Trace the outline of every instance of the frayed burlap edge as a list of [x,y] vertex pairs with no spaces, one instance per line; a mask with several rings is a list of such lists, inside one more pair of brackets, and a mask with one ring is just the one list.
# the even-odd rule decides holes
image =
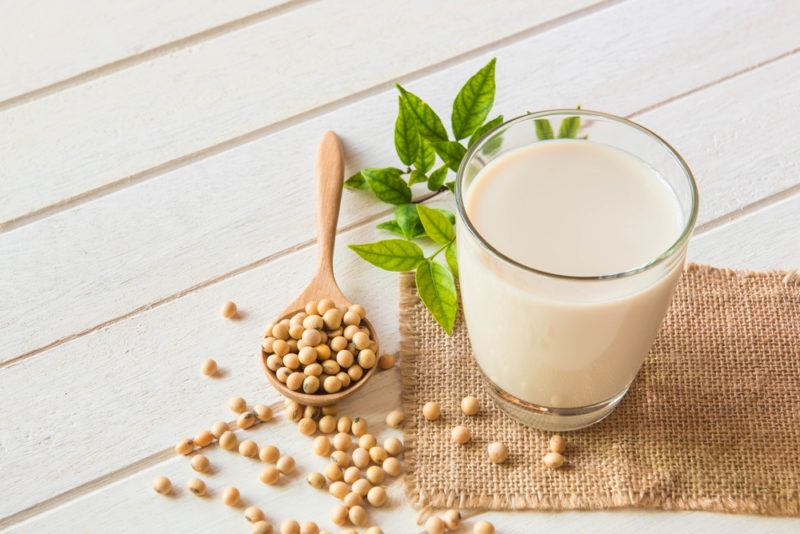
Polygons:
[[[404,456],[407,467],[404,477],[404,491],[411,505],[420,512],[417,523],[421,524],[438,509],[520,510],[556,511],[579,510],[600,510],[614,508],[633,508],[656,509],[668,511],[704,511],[783,516],[800,516],[800,502],[795,498],[760,500],[718,497],[700,498],[673,498],[645,493],[630,492],[620,493],[610,492],[602,497],[593,497],[582,495],[568,495],[558,498],[542,498],[532,495],[519,495],[508,497],[482,494],[478,495],[460,494],[454,491],[428,493],[418,487],[414,470],[416,450],[416,419],[407,417],[404,427]],[[411,393],[412,380],[411,370],[417,356],[415,352],[416,333],[409,325],[414,307],[419,301],[413,272],[407,272],[400,275],[400,367],[402,386],[401,400],[405,413],[417,408]],[[784,284],[800,286],[800,271],[784,271],[780,270],[762,271],[736,270],[687,262],[684,271],[699,271],[722,277],[764,277],[777,274],[781,275]]]

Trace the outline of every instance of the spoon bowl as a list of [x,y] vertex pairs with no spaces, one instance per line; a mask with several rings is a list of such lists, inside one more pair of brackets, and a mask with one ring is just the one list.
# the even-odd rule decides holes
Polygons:
[[[335,393],[309,394],[299,391],[295,391],[290,389],[283,383],[279,381],[275,373],[268,368],[266,362],[267,354],[261,349],[261,360],[262,366],[267,377],[275,389],[276,389],[283,395],[303,405],[320,406],[325,406],[337,403],[354,393],[363,387],[367,380],[372,377],[378,367],[377,361],[371,368],[365,370],[363,375],[358,381],[350,383],[351,385]],[[368,319],[364,318],[361,323],[369,329],[371,337],[378,345],[376,349],[376,355],[379,349],[379,344],[373,325]],[[277,321],[288,318],[304,310],[299,308],[278,318]]]
[[[337,222],[341,200],[344,174],[344,167],[341,144],[335,133],[329,131],[324,134],[318,150],[315,168],[317,184],[317,241],[319,252],[317,271],[308,285],[295,300],[291,302],[274,322],[290,317],[304,310],[305,304],[310,301],[317,301],[327,298],[332,300],[336,306],[350,306],[350,303],[337,285],[333,271],[333,254]],[[289,389],[286,385],[279,381],[275,373],[269,369],[266,363],[267,355],[261,347],[260,358],[262,367],[269,381],[282,395],[303,405],[320,406],[335,404],[359,390],[374,374],[378,366],[377,361],[373,367],[365,370],[364,374],[360,379],[349,386],[335,393],[310,394]],[[370,332],[370,337],[376,344],[375,353],[379,356],[380,344],[374,325],[365,318],[361,320]]]

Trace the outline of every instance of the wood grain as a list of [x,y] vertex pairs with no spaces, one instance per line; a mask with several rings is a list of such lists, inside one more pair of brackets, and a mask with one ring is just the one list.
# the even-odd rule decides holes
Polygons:
[[[200,523],[212,531],[241,528],[243,518],[215,502],[218,497],[199,501],[185,492],[174,500],[166,501],[150,491],[149,485],[156,475],[165,474],[180,486],[193,474],[185,458],[174,457],[23,523],[11,531],[33,532],[57,523],[69,531],[104,529],[113,525],[118,531],[158,530],[166,513],[170,518],[170,526],[173,532],[194,532]],[[800,526],[800,519],[689,512],[682,513],[629,510],[591,513],[467,513],[465,523],[469,525],[482,518],[493,520],[500,533],[527,532],[534,528],[555,532],[579,531],[616,532],[620,531],[697,532],[726,528],[741,532],[795,532]],[[749,269],[783,268],[789,265],[800,265],[800,244],[795,235],[800,219],[800,195],[724,227],[694,239],[690,248],[690,260]],[[295,480],[286,488],[266,488],[255,482],[259,470],[252,462],[222,451],[211,450],[207,453],[219,471],[206,480],[213,489],[235,483],[245,496],[262,506],[270,517],[280,520],[290,517],[311,519],[308,510],[315,510],[312,517],[323,523],[334,500],[329,495],[311,490],[301,481]],[[246,387],[247,377],[240,372],[232,373],[209,390],[195,366],[190,365],[180,373],[189,387],[200,387],[196,397],[205,405],[194,407],[180,395],[170,395],[170,407],[157,410],[152,418],[171,427],[154,431],[161,436],[163,449],[179,437],[193,433],[200,422],[229,416],[223,402],[227,395],[241,391],[248,399],[276,401],[269,393]],[[381,428],[384,415],[399,404],[399,379],[393,371],[378,374],[361,395],[345,403],[344,412],[367,417],[371,432]],[[299,434],[292,424],[281,420],[252,432],[258,443],[271,442],[294,454],[303,470],[320,468],[325,464],[309,452],[310,439]],[[400,487],[395,483],[390,486],[391,506],[371,516],[388,532],[420,532],[414,525],[415,512],[404,503]],[[365,267],[363,262],[342,261],[337,257],[342,272],[360,276],[359,288],[387,286],[396,281],[396,275]],[[396,318],[396,290],[366,289],[370,307],[386,300],[386,315],[381,311],[387,330]],[[224,362],[227,370],[247,371],[246,359]],[[137,519],[135,523],[118,521],[120,508]],[[235,329],[224,336],[233,339],[246,337],[244,333],[235,333],[242,325],[235,325]],[[155,336],[143,324],[139,332],[152,343]],[[181,366],[185,356],[176,353],[174,365]],[[209,299],[207,314],[213,315],[214,298]],[[188,301],[186,308],[173,310],[172,316],[192,308]],[[129,422],[134,429],[143,424],[134,419]],[[153,311],[165,321],[170,319],[161,311]],[[189,356],[187,360],[199,365],[200,358]],[[753,252],[744,257],[738,253],[743,249]],[[171,419],[169,411],[183,415]],[[220,337],[219,332],[211,332],[210,338]],[[101,462],[107,462],[100,446]],[[63,444],[59,450],[68,451],[68,444]],[[138,436],[150,440],[150,435]]]
[[[244,506],[232,509],[223,505],[219,498],[223,487],[234,485],[240,490],[245,505],[259,505],[277,529],[281,521],[291,518],[301,521],[313,520],[333,532],[341,531],[328,519],[329,511],[339,502],[324,489],[318,491],[307,484],[305,477],[311,470],[322,471],[330,460],[314,455],[311,449],[312,439],[300,434],[294,425],[284,419],[282,411],[277,411],[275,420],[246,432],[239,432],[240,439],[252,439],[260,445],[276,444],[283,454],[293,455],[297,463],[297,471],[274,486],[264,486],[257,478],[264,464],[212,446],[202,452],[208,457],[214,470],[211,475],[199,475],[191,469],[187,458],[170,455],[169,459],[146,469],[119,483],[103,488],[99,493],[78,498],[64,508],[45,513],[8,530],[12,532],[48,531],[56,523],[62,532],[165,532],[168,524],[170,532],[197,532],[198,528],[210,532],[250,532],[250,526],[243,516]],[[369,431],[383,440],[391,436],[401,437],[400,432],[386,427],[383,420],[387,412],[400,405],[396,384],[400,382],[395,369],[378,375],[365,392],[352,402],[347,401],[340,406],[341,413],[364,417],[368,423]],[[404,501],[401,480],[387,477],[385,484],[390,499],[384,508],[369,508],[370,524],[383,524],[385,533],[416,532],[416,515]],[[149,489],[153,479],[161,475],[169,476],[177,490],[173,497],[165,498]],[[197,498],[184,489],[189,477],[201,477],[210,489],[208,497]],[[113,502],[104,496],[117,495],[120,500]],[[67,509],[75,510],[75,515],[64,514]],[[129,485],[136,493],[127,493]]]
[[86,0],[79,2],[64,2],[48,0],[31,0],[23,2],[3,2],[2,7],[3,17],[8,23],[2,24],[3,46],[0,50],[0,72],[5,73],[0,79],[0,108],[10,99],[77,76],[88,71],[128,58],[251,15],[281,4],[288,0],[233,0],[222,3],[210,0],[174,0],[166,3],[149,0],[135,2],[108,2],[100,0]]
[[[562,2],[508,0],[491,7],[481,0],[431,2],[420,0],[398,3],[351,0],[347,2],[315,2],[273,18],[59,92],[42,99],[16,106],[0,114],[0,131],[15,131],[14,140],[0,143],[0,161],[4,161],[4,177],[25,176],[26,180],[0,180],[0,223],[118,181],[127,180],[160,165],[177,162],[216,145],[400,77],[591,4],[594,0],[566,0]],[[454,13],[450,21],[433,31],[419,31],[442,13]],[[481,31],[475,31],[470,21],[481,20]]]
[[[224,403],[233,394],[270,403],[280,398],[263,375],[257,353],[263,330],[304,285],[313,267],[317,250],[310,248],[204,289],[53,351],[44,358],[35,358],[0,370],[0,406],[10,407],[1,429],[4,483],[0,487],[0,519],[171,446],[179,436],[194,435],[203,423],[232,418]],[[384,350],[397,350],[397,275],[371,267],[343,246],[335,252],[336,270],[345,293],[364,304],[376,330],[382,334]],[[221,368],[221,379],[207,379],[199,373],[202,360],[213,356]],[[236,301],[240,316],[238,321],[221,320],[216,311],[224,300]],[[378,231],[370,226],[341,235],[345,242],[372,240]]]
[[[396,112],[395,95],[390,90],[336,111],[14,231],[0,236],[0,285],[15,309],[0,307],[0,328],[10,334],[0,337],[0,362],[9,360],[148,307],[244,267],[249,268],[313,239],[313,202],[305,189],[296,187],[310,175],[309,157],[321,132],[335,126],[343,137],[350,171],[366,165],[386,165],[393,162],[391,121]],[[786,30],[771,32],[774,21],[765,22],[760,9],[745,7],[720,18],[718,4],[689,2],[672,5],[628,2],[495,51],[499,61],[497,111],[510,115],[542,105],[565,106],[580,104],[625,115],[746,68],[786,51]],[[705,100],[691,108],[700,92],[675,102],[683,113],[674,117],[669,110],[640,117],[688,153],[701,182],[723,160],[732,172],[724,177],[711,174],[719,185],[701,184],[732,200],[723,201],[728,209],[742,206],[784,186],[796,175],[768,172],[757,180],[758,189],[745,180],[732,195],[726,186],[735,181],[737,169],[765,162],[791,169],[793,148],[741,135],[745,121],[736,114],[716,113],[714,103]],[[755,98],[782,102],[794,109],[799,80],[790,73],[797,63],[789,57],[721,85],[730,102]],[[448,110],[454,89],[489,58],[480,57],[427,77],[408,86],[439,109]],[[345,227],[376,215],[381,208],[364,194],[345,195],[340,224]],[[780,106],[770,105],[747,118],[787,130],[794,126]],[[716,151],[714,160],[703,157],[726,128],[740,132]],[[560,57],[558,69],[542,60],[540,67],[532,68],[531,58]],[[707,41],[726,43],[699,56],[693,53]],[[713,130],[694,119],[703,113],[716,122]],[[762,80],[769,85],[753,94],[752,87]],[[754,80],[740,91],[739,78]],[[620,59],[612,63],[605,61],[606,55]],[[751,143],[759,143],[759,150],[750,150]],[[709,197],[703,192],[704,211]],[[653,62],[663,67],[647,68]]]
[[[14,523],[13,531],[230,531],[250,529],[241,513],[219,503],[219,488],[233,483],[277,521],[288,518],[325,520],[334,498],[308,487],[299,475],[274,489],[257,483],[259,465],[219,450],[207,451],[219,471],[206,478],[213,495],[199,500],[185,492],[163,500],[149,489],[153,476],[166,472],[180,489],[194,472],[170,451],[175,441],[218,419],[233,419],[223,403],[231,394],[275,404],[279,399],[260,372],[255,348],[264,326],[315,272],[313,200],[300,184],[310,184],[310,158],[320,133],[333,127],[343,133],[350,168],[393,163],[391,127],[397,104],[388,82],[399,77],[438,109],[447,110],[457,86],[493,55],[498,56],[498,111],[508,116],[526,109],[580,104],[634,117],[664,135],[688,158],[701,186],[702,220],[714,228],[691,242],[690,259],[734,267],[761,269],[800,267],[800,194],[800,152],[794,136],[800,65],[796,35],[800,14],[793,2],[649,2],[645,0],[487,3],[404,4],[402,8],[366,2],[301,2],[278,14],[213,32],[217,24],[258,15],[279,0],[152,4],[121,6],[91,0],[80,5],[37,0],[16,5],[4,3],[0,26],[6,47],[0,50],[0,132],[0,258],[0,362],[30,355],[0,369],[0,403],[6,410],[0,430],[0,531]],[[621,511],[597,513],[470,513],[466,523],[489,517],[500,531],[797,532],[800,519],[709,514]],[[397,276],[371,267],[342,246],[334,256],[344,293],[365,303],[388,351],[397,349]],[[379,374],[344,408],[381,432],[384,414],[399,404],[399,381],[395,370]],[[349,193],[343,199],[341,240],[358,243],[383,236],[372,227],[383,209],[364,195]],[[302,470],[320,469],[326,462],[309,454],[310,440],[281,420],[248,433],[261,443],[273,441],[296,457]],[[369,514],[387,532],[419,532],[397,481],[391,482],[391,506]],[[216,316],[219,303],[230,298],[240,304],[241,320],[225,321]],[[3,99],[51,84],[53,91],[3,108]],[[201,377],[199,363],[211,355],[221,363],[219,379]],[[93,74],[64,87],[58,81],[95,69]],[[197,32],[202,35],[173,47],[168,43]],[[434,24],[444,9],[451,16],[446,25]]]

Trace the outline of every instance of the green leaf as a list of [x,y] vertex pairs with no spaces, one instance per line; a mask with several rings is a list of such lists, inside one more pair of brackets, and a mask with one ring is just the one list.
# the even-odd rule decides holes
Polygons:
[[410,188],[401,177],[402,170],[390,167],[388,168],[365,168],[361,172],[370,188],[379,199],[385,202],[393,204],[403,204],[411,201],[412,196]]
[[430,191],[438,191],[443,185],[446,178],[448,172],[448,168],[446,165],[442,165],[431,174],[428,180],[427,186]]
[[450,271],[441,264],[430,259],[426,259],[417,266],[415,278],[418,291],[422,301],[436,320],[448,334],[452,333],[457,311],[457,296],[454,277]]
[[403,233],[399,225],[396,220],[387,220],[376,225],[376,228],[390,232],[398,235],[403,236]]
[[401,239],[391,239],[370,243],[349,245],[361,258],[382,269],[392,271],[407,271],[415,269],[420,262],[424,260],[423,250],[415,243]]
[[470,78],[461,89],[453,103],[451,120],[454,137],[458,140],[468,137],[484,122],[493,105],[495,94],[495,70],[496,58],[493,58],[490,62]]
[[445,186],[452,192],[450,193],[455,193],[455,181],[452,181],[445,184]]
[[455,215],[451,212],[449,210],[438,208],[436,208],[436,211],[438,211],[445,215],[452,225],[456,224],[455,223]]
[[504,120],[503,115],[499,115],[490,121],[486,123],[476,130],[471,137],[468,143],[468,147],[470,147],[476,142],[485,134],[489,131],[502,124]]
[[424,138],[429,140],[444,141],[448,141],[447,133],[441,120],[428,104],[427,104],[414,94],[407,91],[398,84],[397,86],[408,109],[415,118],[416,127],[420,135]]
[[534,121],[537,138],[540,140],[554,139],[552,138],[554,137],[552,127],[548,119],[535,119]]
[[417,170],[426,173],[432,169],[435,163],[436,153],[432,145],[428,141],[421,137],[420,142],[420,147],[414,164]]
[[457,171],[462,159],[466,153],[465,147],[456,141],[447,141],[441,142],[437,141],[432,143],[436,152],[450,169]]
[[368,190],[369,188],[361,172],[358,172],[347,179],[344,183],[344,187],[355,190]]
[[446,214],[439,210],[435,209],[419,204],[417,207],[419,218],[424,228],[427,235],[434,241],[441,244],[445,244],[449,243],[455,239],[455,231],[452,223]]
[[457,246],[455,241],[446,248],[445,253],[445,257],[448,265],[451,271],[455,277],[459,277],[459,272],[457,258]]
[[420,139],[416,126],[414,117],[404,103],[402,97],[398,97],[399,110],[395,124],[394,139],[396,151],[400,160],[406,165],[410,165],[416,160],[419,149]]
[[426,232],[422,224],[415,204],[408,203],[397,206],[394,211],[395,219],[399,226],[403,236],[407,239],[412,239]]
[[425,173],[416,169],[412,171],[409,180],[409,186],[412,186],[418,183],[428,182],[429,180]]
[[576,138],[580,127],[580,117],[575,116],[573,117],[568,117],[563,119],[560,128],[559,134],[559,138]]

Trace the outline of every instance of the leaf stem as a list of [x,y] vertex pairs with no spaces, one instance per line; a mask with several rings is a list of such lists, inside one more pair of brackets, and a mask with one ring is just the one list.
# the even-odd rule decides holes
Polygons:
[[450,191],[446,186],[442,186],[439,190],[432,194],[412,201],[411,203],[415,204],[419,204],[430,200],[437,197],[441,193]]
[[427,259],[433,259],[445,249],[452,244],[455,240],[455,238],[442,246],[431,255],[426,258]]

